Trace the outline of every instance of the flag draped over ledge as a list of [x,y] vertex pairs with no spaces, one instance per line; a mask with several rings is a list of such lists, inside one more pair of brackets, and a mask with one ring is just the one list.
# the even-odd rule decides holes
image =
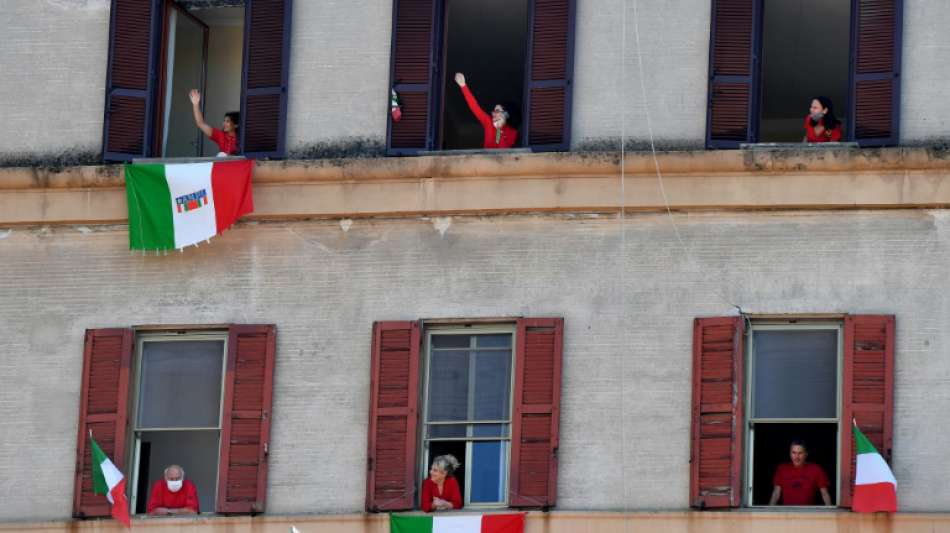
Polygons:
[[857,457],[856,464],[855,485],[852,500],[852,510],[856,512],[875,512],[879,511],[892,512],[897,512],[896,481],[891,470],[883,458],[855,423],[853,429]]
[[203,241],[223,232],[240,217],[253,211],[251,176],[254,162],[250,160],[170,164],[133,164],[124,166],[129,213],[129,237],[131,249],[152,250],[180,249]]
[[126,496],[126,482],[124,476],[106,455],[92,437],[90,432],[92,462],[93,492],[97,494],[104,494],[111,505],[111,514],[114,519],[123,523],[126,527],[131,528],[128,502]]
[[523,533],[525,520],[524,513],[506,514],[470,515],[446,516],[412,515],[408,516],[390,515],[390,533]]

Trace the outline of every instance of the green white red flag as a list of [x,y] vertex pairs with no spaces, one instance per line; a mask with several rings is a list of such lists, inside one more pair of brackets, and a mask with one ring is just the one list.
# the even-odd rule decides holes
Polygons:
[[856,512],[876,512],[880,511],[897,512],[896,480],[890,468],[869,440],[854,423],[853,432],[856,448],[856,464],[855,483],[852,501],[852,510]]
[[152,250],[180,249],[207,240],[228,228],[240,217],[253,211],[251,176],[254,162],[249,160],[174,164],[133,164],[124,166],[129,215],[129,236],[131,249]]
[[126,527],[131,528],[128,502],[126,496],[126,482],[123,474],[115,466],[102,450],[90,434],[92,463],[93,493],[98,494],[104,494],[111,505],[111,514],[114,519],[123,523]]
[[423,516],[413,515],[406,516],[390,515],[390,533],[523,533],[525,520],[525,513],[515,513],[511,514],[502,514],[435,516],[427,515]]

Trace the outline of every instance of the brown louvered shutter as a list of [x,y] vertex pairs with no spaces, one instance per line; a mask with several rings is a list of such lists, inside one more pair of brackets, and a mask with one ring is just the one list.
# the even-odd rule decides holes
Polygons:
[[897,145],[899,138],[899,110],[902,4],[902,0],[852,0],[853,33],[852,37],[851,118],[849,129],[852,138],[862,146]]
[[274,325],[234,325],[229,328],[228,353],[225,381],[216,509],[220,513],[258,513],[265,511],[267,465],[276,343],[276,329]]
[[707,121],[707,146],[711,148],[737,148],[741,143],[756,142],[756,121],[752,120],[754,107],[758,97],[758,71],[756,28],[759,18],[758,8],[760,4],[755,0],[713,0],[710,49]]
[[97,329],[86,330],[83,358],[83,367],[78,430],[73,509],[74,517],[97,517],[110,515],[110,505],[104,495],[94,494],[92,488],[92,462],[89,435],[90,430],[104,452],[119,469],[125,470],[126,434],[128,407],[128,392],[133,346],[133,335],[130,329]]
[[570,136],[574,43],[575,0],[532,0],[530,4],[530,31],[529,35],[526,98],[526,118],[523,129],[526,145],[537,151],[567,151],[570,147]]
[[371,374],[367,476],[366,509],[371,512],[412,509],[415,501],[416,436],[419,383],[420,328],[415,321],[374,322],[371,355]]
[[286,153],[286,125],[292,9],[292,0],[246,0],[245,11],[245,44],[240,138],[244,155],[251,158],[283,158]]
[[738,507],[741,500],[741,473],[743,442],[743,394],[744,320],[738,317],[697,318],[694,323],[692,385],[692,429],[690,468],[690,506],[700,508]]
[[398,94],[401,103],[402,117],[398,123],[388,119],[388,140],[389,152],[393,154],[411,154],[432,148],[433,140],[430,117],[431,103],[430,99],[433,71],[434,27],[436,2],[432,0],[393,0],[393,25],[391,47],[391,86]]
[[514,397],[512,417],[510,483],[510,507],[549,507],[555,505],[557,476],[563,335],[563,318],[525,318],[518,320],[517,326]]
[[112,0],[110,23],[109,55],[107,72],[104,125],[103,132],[103,159],[107,161],[127,161],[135,157],[149,156],[152,137],[152,124],[155,77],[157,59],[156,54],[162,8],[160,0]]
[[841,423],[841,473],[839,502],[842,507],[850,507],[854,482],[855,453],[851,425],[853,420],[886,460],[890,463],[893,438],[893,417],[895,317],[891,315],[855,315],[846,317],[844,335],[844,362],[842,385],[843,407]]

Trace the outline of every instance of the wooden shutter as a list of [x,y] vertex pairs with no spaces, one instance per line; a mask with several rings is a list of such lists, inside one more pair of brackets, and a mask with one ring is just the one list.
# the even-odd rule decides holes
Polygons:
[[109,52],[106,86],[103,137],[103,159],[107,161],[127,161],[135,157],[149,156],[152,141],[154,93],[156,81],[157,50],[162,12],[161,0],[112,0],[111,6]]
[[510,507],[547,507],[555,505],[556,499],[557,465],[563,336],[563,318],[524,318],[517,321],[515,381],[511,437],[510,496]]
[[286,126],[292,7],[292,0],[245,0],[245,37],[240,140],[243,154],[250,158],[284,158],[286,153]]
[[416,465],[416,437],[419,384],[420,329],[417,322],[376,322],[373,327],[371,358],[371,387],[368,442],[366,509],[371,512],[413,509]]
[[236,325],[229,328],[228,355],[225,379],[216,509],[220,513],[258,513],[265,511],[267,465],[276,343],[276,328],[272,325]]
[[[434,51],[434,27],[438,5],[435,0],[393,0],[393,27],[391,41],[391,55],[390,84],[398,93],[401,103],[402,116],[400,121],[394,123],[390,117],[388,121],[388,145],[390,154],[413,154],[421,150],[431,149],[433,144],[433,127],[430,121],[432,102],[430,97],[435,66]],[[390,101],[387,93],[385,101]]]
[[761,0],[713,0],[710,47],[707,122],[707,148],[737,148],[742,143],[755,142],[757,129],[755,108],[758,100],[758,41]]
[[532,0],[529,4],[529,34],[526,73],[525,107],[526,113],[522,134],[526,146],[530,146],[534,151],[567,151],[570,147],[570,136],[574,43],[574,23],[576,7],[576,0]]
[[851,103],[849,129],[850,137],[863,146],[897,145],[899,138],[901,32],[902,22],[902,0],[852,0],[852,43]]
[[739,507],[741,499],[741,473],[743,441],[743,394],[744,318],[738,317],[698,318],[694,321],[692,392],[692,437],[690,465],[690,505],[699,508]]
[[840,433],[841,437],[841,474],[839,500],[841,506],[850,508],[854,481],[855,452],[851,427],[852,419],[856,421],[860,429],[889,463],[891,458],[893,435],[893,417],[895,317],[891,315],[853,315],[845,318],[843,381],[842,379],[843,405]]
[[74,517],[97,517],[110,515],[110,505],[104,495],[94,494],[92,490],[92,462],[89,435],[90,430],[104,452],[119,469],[125,470],[126,433],[129,398],[128,393],[133,346],[132,330],[127,329],[86,329],[79,415],[73,509]]

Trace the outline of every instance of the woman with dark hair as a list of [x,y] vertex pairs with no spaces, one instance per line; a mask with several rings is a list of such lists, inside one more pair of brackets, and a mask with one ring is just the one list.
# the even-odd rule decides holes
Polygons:
[[461,73],[456,73],[454,78],[461,90],[470,110],[483,127],[484,135],[483,148],[489,149],[498,148],[511,148],[516,143],[518,131],[508,123],[511,116],[511,110],[500,104],[495,105],[490,116],[481,109],[477,101],[466,84],[465,76]]
[[218,145],[219,149],[218,157],[236,155],[239,153],[239,140],[237,134],[240,122],[240,114],[235,111],[225,113],[221,129],[215,128],[207,124],[204,119],[200,106],[201,94],[197,89],[192,89],[188,95],[193,105],[193,114],[196,125],[206,136]]
[[806,116],[804,125],[806,134],[804,142],[810,143],[831,142],[840,142],[842,135],[841,128],[841,124],[834,114],[832,101],[828,98],[824,96],[818,96],[812,99],[809,115]]

